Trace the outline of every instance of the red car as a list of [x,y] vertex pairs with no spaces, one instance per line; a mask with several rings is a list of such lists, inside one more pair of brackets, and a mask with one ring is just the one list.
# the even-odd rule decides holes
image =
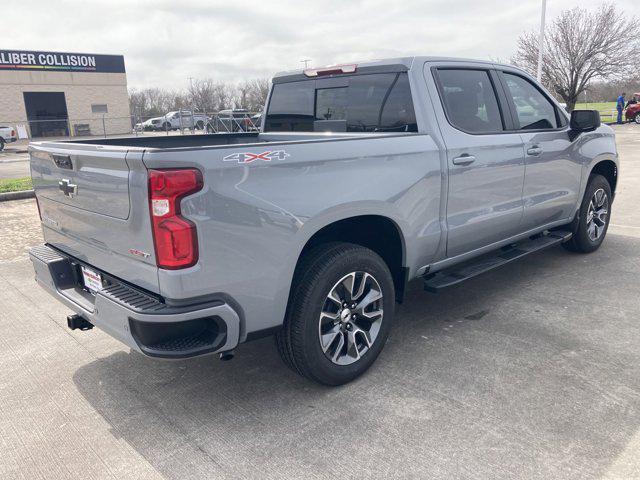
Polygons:
[[[627,121],[634,121],[638,124],[640,124],[640,101],[639,103],[633,104],[628,106],[625,112],[625,117]],[[640,93],[635,93],[634,96],[636,99],[640,99]]]

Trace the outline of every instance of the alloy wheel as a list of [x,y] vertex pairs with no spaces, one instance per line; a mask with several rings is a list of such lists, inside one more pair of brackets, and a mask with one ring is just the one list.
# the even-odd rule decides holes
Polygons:
[[604,189],[600,188],[594,192],[587,211],[587,233],[591,241],[597,241],[603,234],[607,223],[607,219],[609,211],[609,202],[608,197]]
[[379,283],[372,274],[361,271],[349,273],[340,279],[332,288],[326,298],[319,319],[319,339],[324,355],[337,365],[349,365],[359,360],[372,346],[378,336],[383,318],[383,294]]

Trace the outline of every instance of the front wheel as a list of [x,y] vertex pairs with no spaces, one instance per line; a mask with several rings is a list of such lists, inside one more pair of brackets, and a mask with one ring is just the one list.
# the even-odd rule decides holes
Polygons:
[[590,176],[580,208],[578,215],[573,225],[573,235],[570,241],[563,244],[568,250],[581,253],[589,253],[598,249],[604,240],[608,227],[610,219],[612,197],[611,188],[608,181],[601,175],[596,174]]
[[634,120],[636,124],[640,124],[640,113],[638,113],[634,116]]
[[4,150],[5,144],[4,138],[0,137],[0,152]]
[[295,371],[312,380],[327,385],[339,385],[349,382],[365,372],[377,358],[385,344],[393,321],[395,302],[394,286],[391,274],[384,260],[371,250],[357,245],[345,243],[335,243],[318,247],[307,254],[296,271],[293,290],[283,329],[275,336],[278,349],[285,363]]

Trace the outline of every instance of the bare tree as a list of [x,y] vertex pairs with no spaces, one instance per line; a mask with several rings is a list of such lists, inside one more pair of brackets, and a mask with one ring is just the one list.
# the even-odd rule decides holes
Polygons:
[[253,112],[257,112],[262,110],[266,102],[270,87],[270,81],[266,78],[258,78],[242,82],[236,86],[236,95],[235,104],[237,108],[245,108]]
[[[640,53],[640,37],[629,34],[640,30],[640,21],[635,17],[628,18],[613,5],[606,3],[593,13],[579,7],[562,12],[545,31],[545,45],[543,67],[543,83],[566,102],[568,111],[573,110],[579,96],[591,81],[615,80],[632,77],[638,72]],[[513,61],[533,74],[536,70],[538,57],[538,35],[534,32],[527,32],[518,39],[518,49]]]
[[620,92],[627,92],[628,96],[640,92],[640,75],[636,77],[622,80],[616,80],[603,82],[599,81],[595,81],[588,86],[583,96],[586,101],[597,102],[611,102],[616,100]]
[[205,112],[213,112],[232,107],[234,93],[232,85],[214,81],[214,79],[196,79],[188,90],[187,97],[197,110]]
[[135,114],[145,118],[162,115],[173,109],[182,103],[180,93],[157,88],[149,88],[141,90],[131,89],[129,92],[129,98],[131,111]]
[[129,89],[129,99],[131,112],[142,119],[163,115],[170,111],[181,109],[189,110],[193,107],[196,111],[212,113],[231,108],[245,108],[253,112],[261,111],[269,91],[270,83],[268,79],[256,79],[234,84],[217,82],[212,79],[196,79],[186,92],[182,91],[175,91],[159,88]]

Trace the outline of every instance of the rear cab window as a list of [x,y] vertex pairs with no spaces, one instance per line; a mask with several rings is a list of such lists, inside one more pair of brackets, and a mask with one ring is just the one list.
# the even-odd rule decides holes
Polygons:
[[417,125],[407,72],[349,75],[323,79],[314,79],[274,84],[265,122],[265,132],[318,132],[323,131],[346,132],[418,132]]

